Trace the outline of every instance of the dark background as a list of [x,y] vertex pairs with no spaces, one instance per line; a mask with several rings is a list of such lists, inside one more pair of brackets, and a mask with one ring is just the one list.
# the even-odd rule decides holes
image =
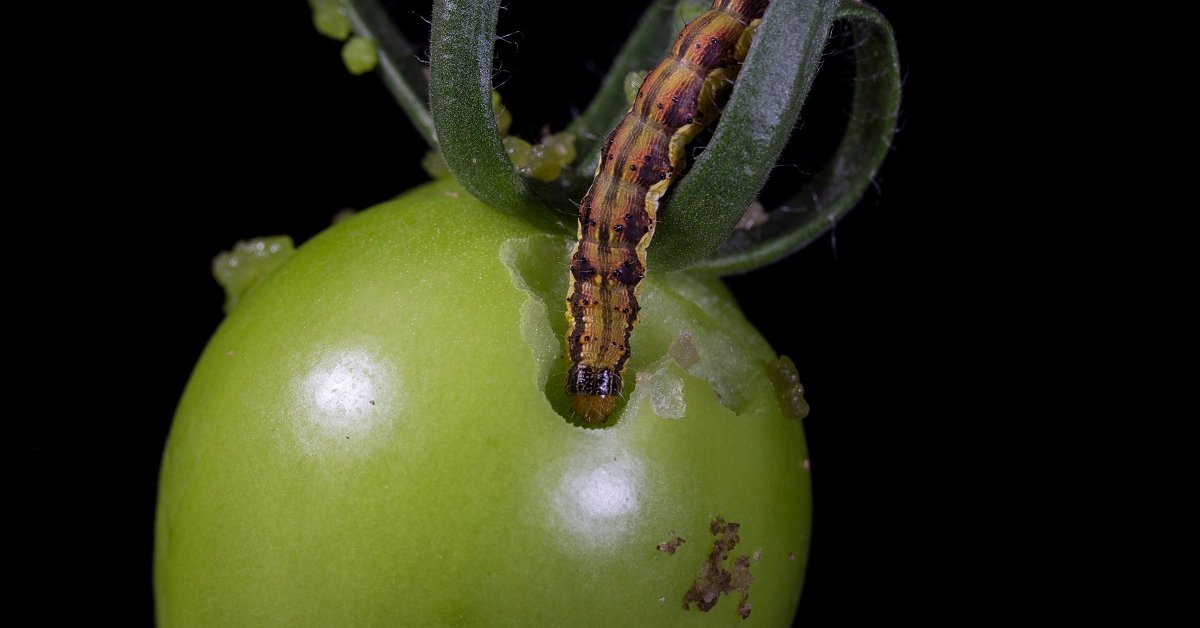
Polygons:
[[[299,244],[324,228],[341,207],[370,207],[426,179],[418,164],[426,148],[375,76],[352,77],[341,65],[339,44],[314,32],[306,3],[296,0],[275,9],[171,8],[168,31],[145,36],[162,53],[139,69],[137,93],[125,118],[138,136],[134,169],[103,221],[104,235],[89,241],[78,294],[65,305],[83,321],[71,368],[101,374],[91,398],[103,409],[67,443],[54,424],[40,425],[26,447],[36,478],[60,478],[65,468],[78,468],[74,485],[32,487],[28,503],[56,520],[44,529],[81,538],[30,570],[33,589],[54,590],[66,572],[100,599],[90,610],[137,625],[152,623],[151,560],[157,468],[175,405],[208,337],[222,320],[222,292],[210,275],[209,260],[241,238],[288,233]],[[961,468],[982,432],[956,416],[978,337],[959,323],[974,307],[969,288],[951,276],[974,234],[960,212],[964,155],[950,151],[953,74],[945,68],[946,37],[908,2],[874,2],[896,27],[905,82],[899,133],[873,188],[833,232],[782,263],[729,281],[747,315],[778,351],[796,362],[813,409],[806,421],[813,463],[815,518],[809,573],[797,618],[798,625],[844,625],[857,620],[932,619],[947,611],[938,601],[953,594],[960,602],[974,594],[965,571],[985,549],[962,540],[975,515],[966,511]],[[515,33],[497,46],[500,90],[514,118],[513,133],[536,140],[544,124],[558,130],[586,101],[645,3],[613,3],[587,16],[583,33],[572,32],[560,4],[514,1],[502,12],[500,32]],[[792,182],[815,170],[832,151],[847,118],[853,74],[850,40],[838,29],[781,169]],[[393,1],[388,5],[403,32],[423,41],[429,10]],[[88,507],[82,509],[61,498],[64,489]],[[77,403],[75,396],[62,393],[57,402]]]

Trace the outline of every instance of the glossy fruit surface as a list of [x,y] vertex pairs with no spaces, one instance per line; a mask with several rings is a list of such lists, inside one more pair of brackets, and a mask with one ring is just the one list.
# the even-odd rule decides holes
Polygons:
[[[751,613],[746,625],[789,625],[800,594],[810,529],[809,473],[801,423],[783,415],[769,375],[776,357],[717,280],[653,272],[653,249],[626,377],[628,398],[605,428],[587,428],[570,419],[562,392],[568,240],[490,210],[450,182],[430,184],[356,216],[314,238],[240,302],[210,341],[180,403],[163,462],[156,528],[155,587],[159,625],[331,625],[646,626],[741,625],[738,611]],[[692,596],[717,602],[710,611],[684,610],[685,595],[699,582]],[[738,529],[713,532],[720,520],[739,523]],[[725,546],[729,558],[711,557],[716,540]]]

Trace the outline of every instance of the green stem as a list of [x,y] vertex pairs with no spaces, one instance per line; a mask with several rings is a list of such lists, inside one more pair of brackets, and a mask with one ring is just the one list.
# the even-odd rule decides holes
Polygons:
[[377,46],[380,74],[387,88],[430,147],[436,149],[437,143],[433,122],[428,106],[428,89],[422,66],[416,57],[415,49],[401,35],[385,12],[376,0],[341,0],[355,34],[373,40]]
[[[531,208],[545,208],[532,191],[525,178],[516,172],[501,141],[491,102],[494,39],[500,0],[435,0],[433,10],[430,69],[430,90],[431,112],[439,143],[448,168],[461,185],[474,196],[495,208],[513,215],[536,220],[531,214]],[[547,210],[540,213],[545,220],[551,213]]]
[[893,31],[885,18],[872,7],[853,0],[841,0],[836,15],[837,19],[850,22],[856,43],[855,48],[857,75],[851,115],[841,142],[831,161],[803,188],[781,208],[770,213],[770,218],[760,226],[748,231],[738,231],[711,256],[693,267],[701,271],[720,274],[747,272],[779,260],[818,238],[853,208],[874,176],[887,153],[893,136],[899,109],[901,78]]
[[615,128],[630,108],[624,93],[624,83],[626,75],[631,72],[651,69],[660,61],[671,42],[676,30],[674,2],[670,0],[656,0],[644,12],[638,24],[615,59],[602,81],[598,91],[582,114],[570,123],[567,129],[576,135],[576,149],[580,159],[575,171],[581,179],[585,179],[590,183],[599,158],[598,146],[608,132]]
[[694,265],[712,253],[725,241],[766,181],[793,129],[818,67],[834,18],[837,3],[833,0],[773,0],[754,36],[753,45],[710,143],[664,204],[649,253],[651,268],[678,270]]

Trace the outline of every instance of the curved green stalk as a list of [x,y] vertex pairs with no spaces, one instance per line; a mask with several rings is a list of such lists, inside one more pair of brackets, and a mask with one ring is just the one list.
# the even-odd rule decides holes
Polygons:
[[649,251],[651,268],[676,271],[696,264],[716,250],[727,238],[766,181],[790,135],[817,70],[838,6],[834,0],[773,0],[755,34],[752,47],[710,143],[667,200],[656,224],[656,235]]
[[582,114],[568,125],[567,130],[576,135],[576,153],[582,157],[575,169],[579,177],[590,183],[599,157],[598,145],[631,108],[624,94],[624,79],[629,72],[652,69],[661,59],[676,31],[674,2],[670,0],[657,0],[648,7],[603,79],[598,91]]
[[885,157],[894,133],[899,108],[901,78],[894,36],[886,19],[872,7],[852,0],[841,0],[836,18],[850,22],[855,40],[856,69],[857,77],[850,120],[835,155],[814,178],[780,209],[770,212],[768,221],[748,231],[736,231],[713,255],[693,267],[698,270],[722,274],[745,272],[774,262],[805,246],[828,230],[857,203]]
[[341,0],[354,32],[375,42],[378,52],[380,74],[385,85],[430,147],[435,149],[437,145],[433,122],[428,105],[428,89],[422,66],[416,58],[415,49],[401,35],[385,12],[375,0]]
[[[501,141],[491,102],[494,39],[500,0],[435,0],[433,10],[430,68],[430,97],[432,117],[442,154],[450,171],[462,186],[475,197],[502,211],[528,219],[539,220],[531,215],[531,208],[544,208],[532,191],[526,179],[516,172]],[[547,210],[541,213],[543,219],[550,220],[551,211]]]

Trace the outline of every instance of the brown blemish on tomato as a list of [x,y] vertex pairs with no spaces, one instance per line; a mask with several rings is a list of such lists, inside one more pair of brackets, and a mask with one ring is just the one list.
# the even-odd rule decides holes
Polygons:
[[685,542],[685,540],[672,531],[670,534],[672,538],[657,545],[658,550],[669,555],[673,555],[679,546]]
[[[751,612],[751,605],[749,601],[749,589],[754,579],[750,571],[750,557],[746,555],[737,557],[729,570],[723,566],[740,540],[739,534],[740,524],[732,522],[726,523],[722,517],[718,516],[710,524],[710,531],[715,537],[713,547],[706,560],[701,566],[694,582],[684,596],[683,603],[684,610],[690,610],[691,603],[695,602],[698,609],[703,612],[711,610],[718,602],[721,596],[736,591],[741,593],[736,613],[744,619],[748,618]],[[761,555],[761,549],[756,553],[756,557]]]
[[740,556],[735,560],[732,571],[731,582],[731,589],[740,592],[739,604],[736,612],[744,619],[748,618],[751,612],[751,605],[749,601],[749,589],[754,579],[753,575],[750,572],[750,560],[748,556]]

